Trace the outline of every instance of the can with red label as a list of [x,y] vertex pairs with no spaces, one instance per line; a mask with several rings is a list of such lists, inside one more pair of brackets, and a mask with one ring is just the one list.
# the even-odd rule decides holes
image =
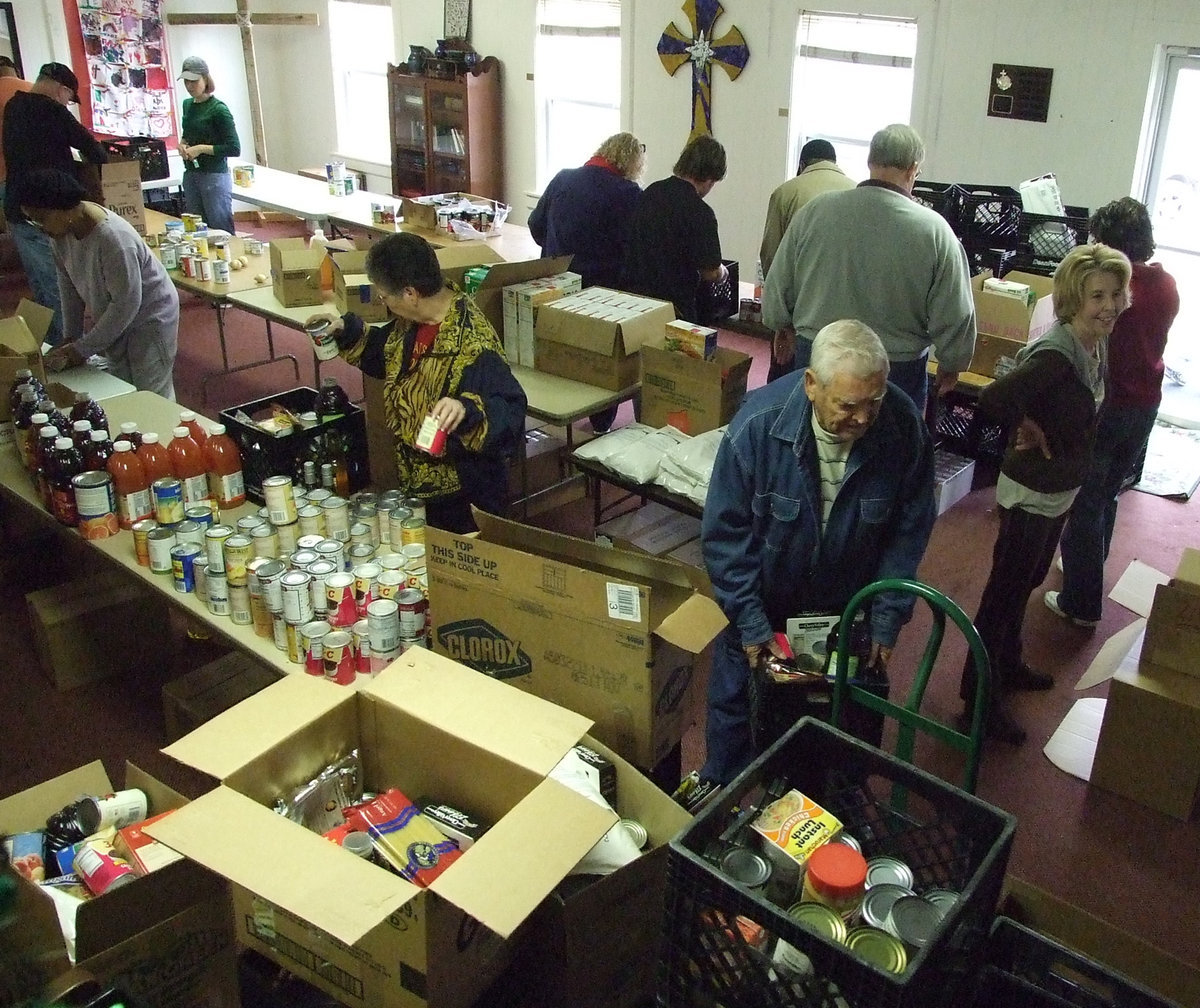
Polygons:
[[377,583],[377,589],[379,597],[393,599],[406,589],[407,585],[406,575],[403,571],[392,569],[383,569],[380,574]]
[[302,625],[300,632],[300,642],[305,654],[305,670],[308,674],[316,676],[324,676],[325,672],[323,660],[323,639],[334,630],[326,620],[315,620]]
[[322,642],[324,671],[325,678],[341,685],[352,685],[356,678],[356,664],[350,632],[336,628],[325,635]]
[[81,846],[75,856],[73,867],[90,891],[99,896],[120,886],[134,881],[136,877],[131,866],[126,862],[118,860],[111,854],[97,849],[93,846],[85,844]]
[[292,570],[281,576],[282,612],[288,623],[299,625],[312,621],[314,614],[312,601],[311,576],[306,570]]
[[369,675],[371,671],[371,656],[369,632],[369,625],[367,620],[363,619],[356,622],[351,629],[352,641],[355,652],[357,672],[361,675]]
[[437,420],[432,414],[427,414],[418,430],[414,443],[415,448],[434,457],[442,457],[445,453],[447,436]]
[[357,617],[361,618],[367,614],[367,607],[377,598],[377,580],[382,570],[378,564],[370,562],[357,565],[352,569],[355,585],[354,589]]
[[397,606],[399,625],[399,638],[415,638],[425,634],[427,622],[428,601],[420,591],[412,588],[406,588],[397,595],[394,600]]
[[358,618],[355,601],[355,576],[348,572],[339,571],[328,574],[325,578],[325,588],[327,613],[326,618],[332,626],[342,628],[352,626]]

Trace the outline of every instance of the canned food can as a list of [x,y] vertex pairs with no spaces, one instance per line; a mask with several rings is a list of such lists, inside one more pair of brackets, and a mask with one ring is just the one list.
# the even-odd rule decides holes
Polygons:
[[312,576],[312,591],[314,610],[315,615],[320,618],[324,618],[328,609],[328,600],[326,594],[325,578],[330,574],[341,571],[339,567],[329,560],[320,559],[309,564],[306,569]]
[[413,638],[424,635],[427,624],[428,602],[418,589],[404,588],[393,600],[398,609],[399,637]]
[[378,594],[380,598],[396,599],[397,596],[408,589],[406,575],[401,571],[390,569],[382,569],[377,582]]
[[230,270],[230,264],[227,259],[219,257],[211,263],[213,283],[220,284],[229,284],[231,279]]
[[[269,520],[277,527],[297,523],[297,511],[292,492],[292,479],[285,475],[276,475],[264,479],[262,485],[265,504],[268,510]],[[281,535],[281,550],[283,548]]]
[[325,536],[314,534],[306,534],[300,536],[297,541],[297,550],[315,550],[318,545],[325,540]]
[[720,871],[729,878],[750,889],[758,889],[765,885],[771,875],[772,869],[770,862],[761,854],[748,847],[736,845],[728,848],[721,855],[717,865]]
[[288,651],[287,626],[287,622],[281,612],[272,614],[272,639],[277,649],[284,652]]
[[292,570],[281,576],[282,610],[287,621],[298,625],[312,621],[314,614],[312,600],[311,575],[305,570]]
[[288,559],[288,563],[291,569],[307,569],[308,566],[322,557],[315,549],[302,547],[293,552]]
[[164,477],[156,480],[151,484],[151,495],[155,518],[161,525],[174,525],[182,521],[184,517],[183,486],[181,481],[173,477]]
[[282,611],[283,606],[282,593],[282,578],[287,569],[282,561],[272,558],[265,558],[265,562],[256,568],[256,573],[259,590],[268,611],[273,612]]
[[384,570],[398,571],[402,571],[404,567],[405,559],[402,554],[393,552],[379,555],[376,560]]
[[211,260],[207,258],[207,242],[205,238],[204,242],[205,248],[201,250],[199,239],[197,241],[197,256],[195,260],[196,272],[196,278],[202,282],[212,282],[213,278],[213,264]]
[[373,562],[376,550],[371,544],[360,543],[349,545],[345,552],[346,562],[346,569],[351,569],[359,564]]
[[400,553],[404,558],[406,570],[412,563],[421,566],[425,566],[426,548],[423,542],[411,542],[405,544],[400,547]]
[[895,857],[887,856],[878,856],[868,860],[867,865],[866,885],[868,889],[880,883],[887,883],[901,886],[906,889],[912,890],[914,885],[913,873],[908,865]]
[[837,837],[835,842],[848,846],[861,854],[862,852],[860,843],[855,837],[843,830]]
[[429,642],[427,634],[411,638],[400,637],[399,641],[399,645],[398,652],[402,654],[414,648],[429,649]]
[[323,640],[333,629],[326,620],[314,620],[306,623],[301,627],[300,636],[301,645],[305,654],[305,670],[308,674],[316,676],[324,676],[325,672],[323,660]]
[[423,566],[413,566],[406,569],[405,573],[407,586],[419,590],[424,593],[428,591],[427,569]]
[[350,685],[355,682],[357,671],[351,635],[345,630],[333,629],[323,637],[323,659],[325,678],[340,685]]
[[236,527],[236,532],[246,535],[251,535],[260,526],[264,523],[264,519],[260,516],[256,514],[254,515],[248,515],[238,519]]
[[306,491],[306,503],[321,506],[326,501],[336,496],[333,491],[327,488],[321,487],[314,487],[313,489]]
[[409,517],[419,518],[423,523],[426,519],[426,511],[424,501],[414,497],[409,497],[400,499],[400,506],[410,511]]
[[306,504],[299,508],[297,513],[300,533],[302,537],[312,535],[324,539],[326,527],[323,509],[320,505]]
[[342,628],[352,626],[358,618],[355,600],[355,576],[349,572],[339,571],[326,575],[325,580],[327,619],[332,626]]
[[247,626],[253,624],[253,618],[250,593],[248,585],[236,585],[230,584],[229,589],[230,619],[235,624]]
[[169,242],[160,246],[160,258],[163,265],[167,270],[173,270],[178,269],[180,264],[179,257],[179,248],[178,244]]
[[[253,237],[244,240],[244,249],[248,254],[257,256],[262,254],[263,244],[261,240]],[[251,183],[253,180],[253,171],[252,167],[248,169],[248,177]]]
[[279,554],[279,538],[276,528],[268,522],[260,522],[250,534],[253,541],[255,555],[272,558],[277,558]]
[[229,584],[224,571],[214,571],[210,564],[208,572],[207,583],[208,596],[207,603],[209,611],[212,615],[228,616],[230,612]]
[[177,542],[194,544],[200,547],[203,553],[205,546],[205,527],[185,517],[175,528]]
[[391,522],[394,511],[398,505],[390,501],[381,500],[375,504],[377,537],[380,546],[390,544]]
[[801,902],[792,905],[788,910],[788,915],[797,921],[806,925],[832,941],[841,944],[845,942],[847,935],[847,928],[845,922],[839,914],[829,907],[817,902]]
[[172,572],[173,566],[171,551],[175,544],[175,535],[173,529],[157,526],[147,533],[149,567],[152,572],[158,574],[168,574]]
[[892,906],[902,896],[913,895],[912,890],[893,883],[878,883],[867,890],[863,898],[860,911],[863,921],[873,927],[883,929]]
[[75,475],[72,480],[79,532],[84,539],[93,540],[111,537],[119,531],[115,496],[111,476],[105,471],[87,471]]
[[194,593],[200,603],[207,607],[208,601],[208,591],[207,587],[209,563],[205,556],[201,555],[193,560]]
[[812,976],[815,971],[810,957],[806,954],[781,938],[777,943],[772,955],[773,968],[777,974],[781,973],[789,977],[802,978]]
[[376,584],[381,570],[378,564],[369,562],[354,566],[351,572],[354,577],[355,604],[358,619],[366,615],[368,606],[377,598]]
[[225,542],[236,533],[232,526],[222,524],[214,524],[205,530],[206,555],[212,571],[224,572],[225,568],[224,549]]
[[394,650],[388,652],[382,653],[377,652],[373,645],[369,645],[371,649],[369,664],[370,664],[370,675],[375,676],[385,669],[393,662],[403,654],[399,643]]
[[193,542],[175,544],[171,549],[172,569],[175,591],[182,593],[189,593],[194,591],[195,587],[194,562],[201,554],[202,550],[200,546]]
[[143,790],[132,788],[101,796],[88,796],[80,800],[78,811],[79,825],[88,836],[109,828],[118,829],[144,821],[148,813],[147,796]]
[[256,635],[268,639],[272,637],[273,614],[267,607],[265,600],[262,595],[251,595],[250,603],[253,628]]
[[306,661],[306,656],[302,644],[300,630],[301,624],[285,619],[284,626],[285,649],[290,661],[295,664],[304,665]]
[[901,941],[909,953],[916,954],[929,943],[942,919],[943,911],[920,896],[906,895],[896,899],[889,912],[883,929]]
[[424,544],[425,519],[414,516],[403,521],[401,525],[401,545],[416,544]]
[[334,563],[336,569],[344,569],[345,555],[345,548],[342,542],[334,538],[329,538],[320,540],[314,549],[320,558]]
[[874,927],[858,927],[849,932],[846,939],[846,945],[862,959],[877,966],[885,971],[897,974],[903,973],[907,967],[908,957],[904,944],[891,934]]
[[158,527],[158,523],[152,519],[143,519],[134,523],[131,527],[134,539],[135,555],[138,564],[142,566],[150,566],[149,546],[148,537],[149,532]]
[[959,901],[961,894],[956,891],[944,888],[934,888],[926,891],[922,894],[924,899],[931,903],[941,911],[943,916]]
[[298,521],[285,525],[273,525],[278,539],[278,551],[277,556],[281,558],[288,556],[297,549],[298,531]]
[[368,620],[362,619],[353,624],[351,629],[352,643],[355,650],[356,660],[356,668],[358,673],[367,675],[371,674],[371,653]]
[[344,543],[350,541],[350,529],[348,504],[344,499],[337,497],[331,497],[320,504],[323,514],[325,534],[329,537]]
[[204,529],[212,526],[216,520],[211,502],[202,502],[185,507],[185,519],[195,522]]
[[247,580],[247,565],[253,556],[253,539],[241,533],[228,536],[223,545],[224,570],[230,586],[245,585]]

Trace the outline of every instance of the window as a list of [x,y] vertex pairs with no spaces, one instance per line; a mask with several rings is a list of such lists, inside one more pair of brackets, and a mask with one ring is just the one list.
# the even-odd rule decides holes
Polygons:
[[866,160],[871,137],[880,128],[891,123],[909,123],[913,88],[913,63],[917,41],[916,20],[801,11],[798,29],[789,118],[788,173],[795,173],[803,144],[813,138],[827,139],[835,146],[839,165],[852,180],[867,178]]
[[583,164],[605,138],[620,131],[621,55],[621,9],[619,0],[538,0],[535,52],[535,99],[539,117],[537,128],[538,159],[537,184],[540,192],[558,170]]
[[391,5],[385,0],[332,0],[329,4],[329,24],[338,152],[339,156],[385,165],[390,164],[388,123],[387,64],[394,61],[394,34]]

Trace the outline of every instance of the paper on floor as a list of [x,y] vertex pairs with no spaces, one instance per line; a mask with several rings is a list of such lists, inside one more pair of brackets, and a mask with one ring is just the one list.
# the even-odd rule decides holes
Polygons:
[[1153,604],[1156,586],[1169,582],[1171,576],[1137,560],[1133,559],[1109,594],[1109,598],[1143,617],[1148,617]]
[[1136,667],[1146,627],[1146,620],[1140,618],[1111,636],[1103,645],[1075,687],[1076,690],[1085,690],[1106,682],[1121,667],[1131,660],[1132,665]]
[[1052,735],[1043,750],[1045,755],[1055,766],[1085,781],[1089,780],[1104,714],[1106,701],[1102,698],[1082,698],[1073,705],[1062,722]]

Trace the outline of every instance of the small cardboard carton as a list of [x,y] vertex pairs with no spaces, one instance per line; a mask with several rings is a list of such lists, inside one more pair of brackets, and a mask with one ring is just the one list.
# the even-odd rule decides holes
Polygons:
[[41,350],[43,340],[53,317],[53,311],[22,297],[14,314],[0,320],[0,392],[0,433],[0,443],[8,443],[12,437],[12,414],[7,393],[20,370],[28,369],[45,386],[46,376]]
[[[589,727],[586,719],[470,671],[424,649],[412,649],[361,690],[346,690],[306,676],[288,676],[210,721],[165,750],[166,754],[222,782],[213,790],[146,830],[150,835],[231,880],[240,941],[346,1004],[397,1008],[428,1005],[467,1008],[502,970],[513,950],[507,939],[616,820],[617,816],[546,776]],[[492,827],[426,889],[352,855],[271,809],[272,801],[354,747],[359,751],[367,791],[397,787],[414,800],[427,795],[478,816]]]
[[140,162],[136,158],[124,159],[110,157],[108,162],[98,166],[85,162],[80,165],[84,185],[91,190],[89,198],[94,197],[112,212],[128,221],[140,235],[146,236],[146,221]]
[[641,507],[611,519],[597,526],[595,530],[596,541],[602,545],[662,556],[699,537],[701,529],[700,519],[655,502],[649,502]]
[[506,355],[510,362],[533,368],[535,360],[535,324],[539,307],[567,295],[579,292],[582,288],[580,275],[571,271],[506,286],[502,289],[503,307],[503,332]]
[[367,276],[365,262],[368,251],[360,249],[347,250],[329,249],[328,253],[332,266],[334,296],[339,313],[344,314],[352,312],[368,324],[383,322],[389,317],[388,309]]
[[[75,915],[74,960],[104,983],[118,985],[140,1004],[172,1004],[211,1008],[235,1008],[238,1004],[233,920],[227,882],[197,865],[181,859],[123,887],[81,903]],[[42,829],[48,817],[83,795],[105,795],[115,790],[100,761],[96,761],[0,801],[0,835]],[[57,925],[27,927],[23,915],[21,928],[12,928],[5,938],[21,944],[26,961],[39,957],[49,972],[68,965],[68,953]],[[186,806],[186,799],[132,764],[127,764],[124,785],[145,791],[150,815]],[[36,918],[39,911],[53,913],[53,905],[34,883],[20,879],[21,896]]]
[[[1026,345],[1024,341],[978,332],[975,347],[968,371],[991,378],[998,377],[997,370],[1002,361],[1008,368],[1014,364],[1017,353]],[[1001,368],[1000,375],[1005,372]]]
[[1155,667],[1200,677],[1200,550],[1185,547],[1175,577],[1167,584],[1158,586],[1147,625],[1141,659]]
[[663,346],[665,325],[676,317],[671,303],[598,287],[592,287],[544,306],[539,312],[535,328],[535,366],[539,370],[618,392],[637,384],[640,376],[640,351],[643,346]]
[[273,240],[269,244],[270,267],[273,290],[277,299],[286,307],[320,305],[323,299],[320,278],[321,266],[327,252],[324,247],[309,248],[305,238],[294,237]]
[[611,761],[617,768],[617,813],[623,818],[635,820],[646,828],[649,838],[642,857],[581,887],[578,879],[569,879],[546,899],[521,932],[519,949],[509,975],[517,976],[530,1008],[636,1008],[653,1002],[658,947],[662,936],[666,889],[667,842],[689,822],[689,814],[612,750],[588,736],[583,742]]
[[694,680],[694,659],[727,623],[717,604],[703,593],[703,575],[680,564],[536,529],[478,512],[479,535],[471,538],[427,528],[427,564],[435,650],[475,669],[587,716],[595,722],[594,735],[640,768],[651,769],[666,756],[686,731]]
[[718,342],[718,330],[677,319],[667,324],[665,328],[665,349],[686,354],[692,357],[704,360],[711,360],[717,348]]
[[971,491],[975,466],[975,461],[938,448],[934,454],[935,476],[934,494],[937,514],[941,515]]
[[745,396],[752,359],[749,355],[727,348],[717,347],[711,360],[697,359],[685,353],[675,352],[654,346],[643,346],[642,351],[642,422],[656,428],[670,424],[690,436],[716,429],[730,422]]
[[[1017,271],[1007,273],[1004,279],[1029,286],[1037,297],[1032,306],[1021,300],[984,289],[985,281],[992,278],[990,272],[984,271],[972,279],[972,288],[975,305],[977,332],[1022,343],[1035,340],[1045,333],[1055,321],[1052,298],[1053,282],[1051,278]],[[991,374],[975,367],[973,363],[970,369],[974,373]]]

